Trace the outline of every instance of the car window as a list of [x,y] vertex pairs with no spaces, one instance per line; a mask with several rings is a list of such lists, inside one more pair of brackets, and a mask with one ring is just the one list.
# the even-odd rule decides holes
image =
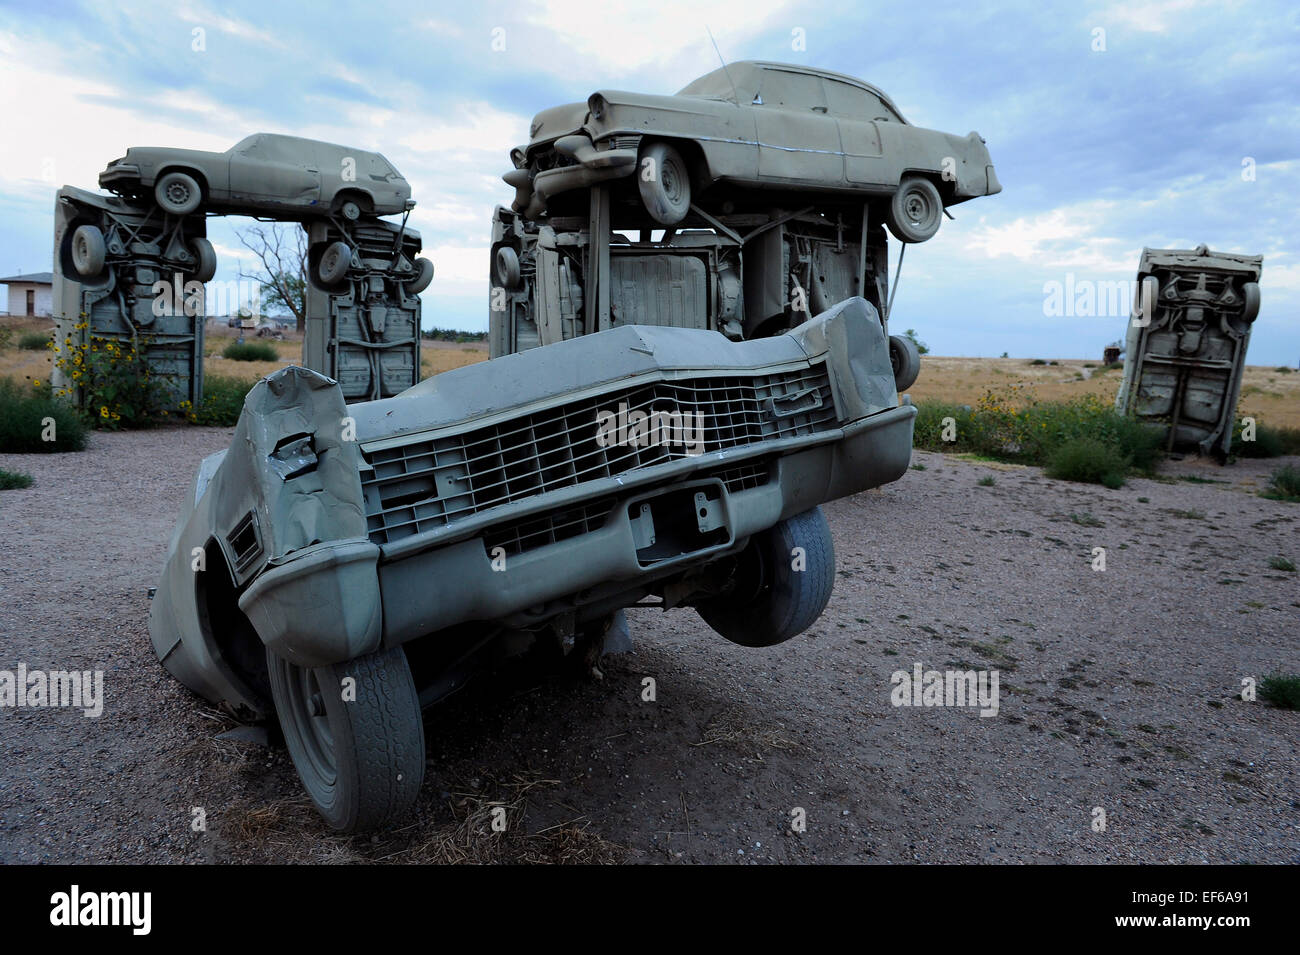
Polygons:
[[742,68],[741,64],[734,64],[726,69],[718,69],[698,78],[679,90],[677,95],[691,95],[735,101],[738,94],[740,103],[748,104],[754,97],[756,91],[750,78],[752,71]]
[[814,75],[776,70],[764,70],[760,93],[764,105],[781,107],[794,110],[811,110],[817,107],[826,108],[827,104],[820,77]]
[[825,83],[829,112],[838,116],[865,121],[881,119],[900,123],[900,118],[878,96],[860,87],[828,79]]

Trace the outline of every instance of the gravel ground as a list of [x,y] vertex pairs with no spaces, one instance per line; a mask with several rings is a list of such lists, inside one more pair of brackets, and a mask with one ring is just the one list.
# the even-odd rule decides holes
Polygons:
[[[1299,714],[1239,699],[1241,679],[1300,669],[1298,575],[1269,569],[1273,555],[1300,561],[1299,507],[1254,496],[1274,462],[1171,462],[1166,481],[1134,480],[1120,491],[1049,481],[1038,471],[918,452],[901,482],[827,506],[839,560],[831,607],[811,631],[781,647],[750,651],[718,639],[692,612],[631,611],[634,650],[605,660],[600,682],[517,667],[479,681],[426,715],[429,767],[417,815],[405,828],[375,837],[340,838],[316,821],[283,749],[215,738],[234,724],[165,675],[148,645],[146,589],[156,581],[177,510],[200,456],[228,445],[230,429],[190,429],[93,436],[85,454],[0,456],[0,466],[34,474],[32,489],[0,493],[0,669],[103,669],[107,702],[98,720],[71,709],[0,709],[0,862],[478,861],[891,862],[1300,862]],[[998,670],[1001,695],[998,716],[983,719],[973,709],[893,707],[891,673],[924,668]],[[484,822],[493,805],[507,807],[507,834],[490,835]],[[1106,547],[1106,571],[1092,570],[1093,547]],[[656,680],[657,701],[641,700],[645,677]],[[806,813],[806,832],[790,831],[795,809]],[[204,810],[205,831],[194,831],[194,809]],[[1097,807],[1105,811],[1105,831],[1094,830]],[[1230,483],[1190,483],[1186,475]]]

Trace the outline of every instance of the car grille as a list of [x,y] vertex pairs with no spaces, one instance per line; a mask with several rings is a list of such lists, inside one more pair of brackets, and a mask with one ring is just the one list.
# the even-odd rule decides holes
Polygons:
[[836,427],[833,399],[824,363],[775,375],[711,377],[644,384],[573,402],[452,436],[421,439],[393,447],[363,452],[371,470],[362,478],[370,539],[381,544],[442,527],[486,510],[544,493],[689,457],[681,443],[642,447],[597,442],[597,412],[627,410],[702,413],[704,453],[749,446],[765,441],[812,435]]

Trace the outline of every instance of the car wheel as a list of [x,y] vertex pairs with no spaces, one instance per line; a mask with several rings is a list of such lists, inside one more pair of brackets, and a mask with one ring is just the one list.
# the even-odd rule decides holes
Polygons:
[[166,212],[175,215],[186,215],[195,211],[203,200],[199,183],[189,174],[177,170],[167,173],[157,180],[154,193],[157,204]]
[[106,259],[106,244],[102,231],[95,225],[83,225],[74,230],[71,249],[73,264],[78,274],[87,277],[98,276],[103,270]]
[[736,584],[730,592],[698,603],[697,612],[712,629],[732,642],[749,647],[766,647],[780,644],[803,632],[816,621],[828,603],[834,585],[835,557],[829,527],[819,507],[782,521],[767,531],[754,536],[741,555],[735,575]]
[[494,276],[499,286],[507,290],[513,291],[519,287],[521,279],[521,268],[517,252],[512,247],[503,246],[498,249],[494,259]]
[[418,294],[428,287],[434,276],[434,265],[428,258],[418,257],[414,263],[417,270],[415,278],[409,281],[406,286],[408,293],[413,294]]
[[425,747],[419,698],[404,651],[396,647],[330,666],[311,668],[294,665],[267,649],[267,660],[272,694],[286,746],[310,798],[327,823],[336,830],[354,832],[380,827],[413,807],[423,781]]
[[903,336],[889,336],[890,361],[893,368],[897,391],[901,393],[914,384],[920,372],[920,353],[915,343]]
[[691,199],[691,187],[688,169],[677,149],[665,143],[657,142],[649,145],[642,151],[636,172],[641,198],[646,209],[653,219],[663,225],[675,225],[683,219],[689,210]]
[[205,238],[195,238],[191,244],[191,250],[197,261],[191,277],[202,284],[211,281],[217,271],[217,260],[215,251],[211,243]]
[[327,286],[335,285],[345,277],[352,260],[352,250],[346,242],[340,241],[335,241],[328,246],[322,255],[317,269],[318,275],[322,283]]
[[1247,282],[1243,286],[1244,307],[1242,321],[1248,324],[1254,321],[1258,315],[1261,303],[1260,286],[1254,282]]
[[342,203],[340,207],[340,212],[344,218],[350,221],[356,221],[361,216],[361,208],[356,202],[348,200]]
[[937,187],[927,179],[917,176],[908,176],[903,178],[898,189],[891,198],[887,218],[887,224],[891,232],[899,241],[913,243],[926,241],[938,231],[943,213],[943,205]]

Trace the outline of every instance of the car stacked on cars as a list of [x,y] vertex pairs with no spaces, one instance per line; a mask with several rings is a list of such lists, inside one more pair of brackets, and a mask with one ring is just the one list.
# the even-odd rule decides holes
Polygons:
[[[790,640],[814,623],[832,595],[836,557],[820,504],[898,479],[908,468],[916,410],[900,392],[917,376],[916,349],[887,336],[886,225],[910,242],[932,235],[944,207],[999,189],[982,141],[915,129],[880,90],[844,76],[776,64],[740,63],[699,79],[673,98],[601,91],[584,103],[539,112],[506,180],[515,188],[515,204],[492,218],[491,361],[439,374],[391,397],[349,404],[339,380],[292,366],[262,380],[248,395],[230,450],[203,460],[181,514],[150,615],[152,644],[167,670],[206,698],[254,719],[275,712],[299,776],[324,819],[348,832],[385,825],[414,804],[426,767],[421,712],[491,662],[532,651],[587,659],[632,605],[694,610],[723,638],[761,648]],[[337,217],[321,230],[316,276],[326,280]],[[142,170],[131,188],[171,189],[165,169]],[[335,201],[307,182],[302,201]],[[370,254],[380,256],[387,237],[375,233]]]

